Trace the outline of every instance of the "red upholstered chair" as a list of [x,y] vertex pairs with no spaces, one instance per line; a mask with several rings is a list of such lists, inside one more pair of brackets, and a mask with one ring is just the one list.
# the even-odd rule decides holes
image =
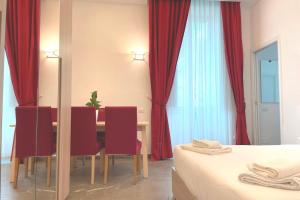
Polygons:
[[28,170],[27,171],[28,157],[47,157],[47,185],[50,186],[51,182],[51,160],[52,156],[55,152],[55,147],[53,144],[53,131],[51,115],[51,107],[16,107],[16,127],[15,131],[16,159],[15,171],[14,182],[14,187],[17,187],[18,175],[20,159],[24,159],[25,169],[25,176],[27,176]]
[[96,129],[96,109],[93,107],[72,107],[71,112],[71,156],[87,156],[85,155],[91,156],[91,184],[94,184],[95,176],[95,160],[96,156],[100,151],[102,145],[97,142]]
[[57,122],[57,108],[51,108],[51,112],[52,120],[53,122]]
[[104,173],[104,184],[107,184],[109,163],[108,160],[110,155],[133,155],[134,177],[135,181],[137,177],[137,174],[140,170],[140,157],[141,143],[137,139],[137,107],[105,107],[105,150]]
[[[97,134],[97,138],[98,142],[102,144],[103,148],[105,145],[105,132],[103,131],[98,131]],[[105,121],[105,108],[100,108],[98,114],[97,120],[98,122],[102,122]],[[113,156],[111,156],[112,165],[114,165],[115,161],[115,157]],[[102,155],[101,159],[103,162],[103,166],[104,164],[104,155]]]

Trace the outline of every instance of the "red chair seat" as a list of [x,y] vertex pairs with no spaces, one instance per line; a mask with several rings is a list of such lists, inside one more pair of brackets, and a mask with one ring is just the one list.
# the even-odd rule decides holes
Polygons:
[[[137,140],[136,151],[137,152],[141,153],[139,152],[141,152],[142,145],[141,141]],[[103,148],[105,148],[105,142],[106,141],[102,140],[100,141],[99,142],[100,150]]]

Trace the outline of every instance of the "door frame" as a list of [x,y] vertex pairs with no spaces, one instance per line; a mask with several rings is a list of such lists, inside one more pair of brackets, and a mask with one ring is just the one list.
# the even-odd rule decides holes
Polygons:
[[[5,37],[6,13],[6,5],[7,1],[5,0],[0,0],[0,8],[1,6],[0,13],[0,114],[1,112],[0,119],[0,179],[1,181],[1,177],[2,171],[1,173],[2,165],[2,159],[1,161],[2,155],[2,131],[3,105],[3,98],[4,72],[4,50]],[[0,182],[0,187],[1,187],[1,183]],[[0,189],[1,192],[1,188]]]
[[282,144],[284,140],[283,133],[284,128],[283,101],[283,94],[282,90],[283,80],[283,71],[281,63],[281,41],[279,37],[274,38],[274,39],[264,43],[256,48],[252,51],[252,78],[253,76],[252,83],[252,93],[253,95],[252,100],[253,105],[252,110],[253,114],[252,118],[253,122],[253,144],[258,145],[259,143],[259,138],[261,130],[260,129],[260,115],[258,103],[260,100],[260,90],[258,82],[260,77],[259,76],[259,71],[258,71],[260,63],[257,61],[256,57],[256,53],[275,43],[277,43],[278,51],[277,49],[278,59],[278,65],[279,97],[279,102],[280,132],[280,136],[281,144]]

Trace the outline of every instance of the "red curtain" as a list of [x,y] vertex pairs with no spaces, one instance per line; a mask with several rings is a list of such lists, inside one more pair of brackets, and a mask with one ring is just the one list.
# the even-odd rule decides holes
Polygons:
[[152,160],[159,160],[173,157],[172,156],[172,151],[166,107],[170,94],[175,74],[177,62],[184,33],[190,5],[190,0],[182,0],[178,1],[170,0],[148,0],[149,8],[149,26],[150,36],[149,63],[151,84],[152,98],[151,126],[152,132]]
[[236,144],[241,145],[246,145],[250,144],[247,132],[245,112],[244,88],[243,81],[243,49],[242,40],[241,25],[241,21],[240,2],[221,2],[221,7],[223,22],[224,39],[226,59],[228,72],[235,101],[237,113],[236,126]]
[[14,91],[18,104],[22,106],[31,105],[36,105],[37,103],[38,78],[40,31],[40,0],[8,0],[7,3],[5,48],[10,69],[11,78]]

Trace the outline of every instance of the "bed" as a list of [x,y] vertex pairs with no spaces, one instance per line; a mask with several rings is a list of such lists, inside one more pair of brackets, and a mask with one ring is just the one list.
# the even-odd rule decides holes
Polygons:
[[210,156],[184,150],[179,146],[176,147],[174,152],[175,158],[175,166],[172,173],[172,186],[174,198],[177,200],[233,200],[300,200],[300,191],[290,191],[264,187],[242,183],[238,180],[238,176],[240,173],[248,171],[246,165],[259,159],[268,159],[274,157],[282,157],[291,156],[296,159],[300,159],[300,145],[288,145],[266,146],[232,146],[232,153]]

